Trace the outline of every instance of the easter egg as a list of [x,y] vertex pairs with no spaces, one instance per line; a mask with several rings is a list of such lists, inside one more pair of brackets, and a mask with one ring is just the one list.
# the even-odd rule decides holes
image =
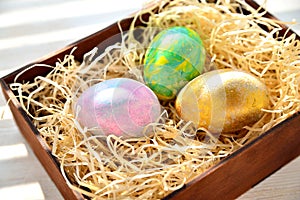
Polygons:
[[113,134],[118,136],[122,136],[126,138],[131,137],[139,137],[144,136],[143,133],[144,128],[150,123],[154,122],[160,117],[161,109],[158,99],[151,89],[139,82],[128,78],[115,78],[98,83],[84,91],[78,99],[75,107],[75,111],[77,116],[76,118],[81,125],[88,128],[93,133],[97,135],[106,135]]
[[189,81],[201,74],[204,66],[206,55],[202,40],[196,32],[191,29],[184,27],[172,27],[161,32],[155,36],[146,52],[144,62],[144,78],[145,82],[155,93],[160,100],[173,100],[181,88]]
[[199,127],[204,127],[213,133],[230,132],[241,130],[243,127],[252,125],[260,119],[264,113],[261,109],[268,108],[269,102],[268,94],[266,86],[256,77],[245,72],[237,70],[225,69],[207,72],[190,81],[180,92],[177,97],[175,104],[176,111],[181,118],[187,121],[191,121]]

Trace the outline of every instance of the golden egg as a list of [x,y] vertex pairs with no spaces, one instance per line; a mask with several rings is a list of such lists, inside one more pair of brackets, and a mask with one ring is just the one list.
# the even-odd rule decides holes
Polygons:
[[190,81],[179,93],[176,99],[175,105],[178,115],[184,120],[193,122],[199,127],[204,127],[213,133],[230,132],[241,130],[243,127],[252,125],[262,117],[263,113],[262,108],[268,108],[269,102],[268,94],[266,86],[257,78],[254,76],[242,71],[229,69],[224,69],[220,70],[216,70],[205,73]]

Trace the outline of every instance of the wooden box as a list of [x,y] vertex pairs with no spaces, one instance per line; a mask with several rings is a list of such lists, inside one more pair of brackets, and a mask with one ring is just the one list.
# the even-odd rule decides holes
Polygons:
[[[293,159],[300,155],[300,141],[299,137],[300,129],[300,114],[299,112],[287,120],[273,128],[235,152],[207,171],[199,176],[191,182],[187,183],[184,187],[164,198],[166,199],[232,199],[237,197]],[[19,102],[10,88],[9,84],[14,82],[16,75],[33,64],[38,63],[53,65],[58,59],[62,59],[67,54],[69,54],[75,45],[78,49],[72,54],[78,58],[82,58],[83,54],[91,50],[95,44],[98,44],[110,37],[120,32],[117,24],[114,24],[102,30],[65,47],[58,51],[33,63],[27,65],[1,79],[1,85],[6,99],[10,99],[9,104],[15,120],[20,130],[30,145],[36,155],[66,200],[67,199],[84,199],[85,197],[69,188],[59,169],[59,164],[56,159],[52,156],[49,148],[42,138],[29,117],[21,107]],[[40,67],[37,69],[31,68],[22,74],[18,80],[32,81],[38,75],[46,75],[51,69]],[[123,30],[129,29],[132,19],[126,19],[121,22]],[[260,6],[251,0],[245,0],[248,4],[256,9]],[[269,12],[264,15],[270,18],[274,18]],[[284,27],[282,34],[289,28]],[[288,34],[293,34],[292,30],[289,30]],[[102,48],[111,44],[106,43]],[[143,18],[147,21],[147,15]],[[121,38],[114,38],[117,40]],[[296,37],[300,40],[299,36]],[[113,43],[116,42],[109,40]]]

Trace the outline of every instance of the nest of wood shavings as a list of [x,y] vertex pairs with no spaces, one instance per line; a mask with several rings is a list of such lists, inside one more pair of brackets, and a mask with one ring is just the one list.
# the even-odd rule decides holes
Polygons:
[[[109,47],[99,56],[96,48],[86,53],[81,63],[72,55],[67,55],[54,66],[47,66],[53,69],[46,77],[37,76],[33,82],[12,84],[11,87],[15,92],[23,108],[32,119],[33,123],[49,146],[53,154],[60,162],[61,170],[69,186],[73,189],[92,199],[159,199],[180,188],[186,183],[209,168],[234,151],[300,110],[300,58],[300,43],[294,34],[284,38],[279,36],[280,22],[262,17],[263,13],[258,12],[241,1],[232,1],[220,0],[215,3],[201,2],[190,0],[176,0],[169,2],[161,1],[144,9],[135,16],[136,21],[140,15],[146,13],[151,15],[145,27],[132,27],[128,32],[122,31],[122,41]],[[119,77],[128,77],[143,82],[142,71],[144,54],[149,43],[157,32],[157,28],[162,29],[173,26],[186,26],[198,32],[202,39],[210,60],[211,64],[205,67],[242,69],[258,77],[268,88],[270,99],[270,107],[266,109],[263,117],[254,125],[238,132],[230,134],[223,134],[217,138],[204,129],[196,129],[191,123],[183,121],[177,116],[173,106],[175,102],[161,102],[164,110],[159,121],[149,125],[153,131],[152,135],[148,137],[126,139],[112,135],[108,136],[96,136],[91,134],[87,128],[83,127],[76,121],[73,108],[79,95],[89,87],[104,80]],[[140,36],[143,40],[137,40],[133,30],[138,28],[143,30]],[[241,7],[249,11],[247,15],[239,14]],[[262,29],[259,25],[264,25],[268,31]],[[154,8],[159,12],[153,12]]]

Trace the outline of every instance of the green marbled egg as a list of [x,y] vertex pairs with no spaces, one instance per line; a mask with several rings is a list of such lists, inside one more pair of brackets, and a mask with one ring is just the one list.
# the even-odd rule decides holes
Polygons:
[[184,27],[172,27],[157,34],[154,38],[146,52],[144,63],[144,78],[145,82],[155,93],[160,100],[170,100],[174,98],[180,90],[183,87],[191,80],[201,74],[204,66],[206,55],[202,40],[198,34],[191,29]]

